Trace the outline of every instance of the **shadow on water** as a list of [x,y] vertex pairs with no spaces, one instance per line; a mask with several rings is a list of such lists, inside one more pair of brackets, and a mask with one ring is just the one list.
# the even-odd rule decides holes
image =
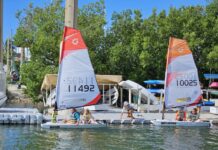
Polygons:
[[5,126],[0,127],[0,149],[32,149],[30,150],[38,149],[67,149],[82,150],[86,149],[91,150],[134,150],[157,149],[176,149],[180,150],[187,149],[185,150],[200,149],[216,149],[218,145],[218,127],[208,128],[193,128],[171,127],[158,127],[147,125],[112,125],[107,128],[97,129],[69,129],[65,130],[61,129],[50,129],[52,130],[41,129],[40,126]]

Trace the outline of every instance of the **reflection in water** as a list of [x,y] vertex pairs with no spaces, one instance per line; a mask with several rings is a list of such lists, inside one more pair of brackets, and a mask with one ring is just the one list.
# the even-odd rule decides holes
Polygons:
[[[0,149],[43,149],[51,149],[55,146],[52,144],[54,140],[55,142],[55,135],[53,134],[46,133],[43,131],[41,131],[41,128],[37,126],[19,126],[21,125],[15,126],[14,125],[8,126],[4,125],[0,127],[0,132],[2,139],[0,143]],[[46,148],[45,146],[46,144]]]
[[192,128],[158,127],[146,125],[128,126],[125,125],[121,126],[109,126],[108,128],[100,129],[66,129],[68,130],[54,129],[48,130],[42,129],[38,126],[5,126],[0,127],[0,149],[32,149],[30,150],[39,149],[67,149],[82,150],[86,149],[91,150],[125,150],[133,150],[156,149],[216,149],[218,145],[218,127],[211,128]]
[[174,128],[176,127],[173,127],[169,128],[165,128],[165,130],[163,134],[165,141],[164,139],[164,143],[163,147],[164,149],[168,149],[169,147],[172,149],[182,150],[187,149],[185,150],[191,149],[189,150],[198,149],[202,149],[202,148],[204,144],[204,137],[203,137],[199,134],[202,132],[208,132],[208,128],[202,128],[184,127],[180,127]]

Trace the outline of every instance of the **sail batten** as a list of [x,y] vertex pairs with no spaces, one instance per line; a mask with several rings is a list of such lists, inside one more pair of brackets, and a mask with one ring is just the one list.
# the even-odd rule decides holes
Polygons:
[[58,109],[66,109],[76,107],[81,107],[89,105],[94,105],[99,101],[101,97],[95,76],[94,70],[91,63],[89,56],[87,47],[85,43],[79,30],[73,29],[75,28],[65,27],[64,32],[61,51],[59,64],[58,79],[56,91],[57,95],[56,97],[57,105]]
[[167,55],[167,59],[165,77],[165,107],[167,108],[183,106],[187,106],[197,104],[201,99],[202,98],[198,75],[198,72],[193,58],[192,53],[186,41],[184,40],[174,38],[170,38],[168,50]]

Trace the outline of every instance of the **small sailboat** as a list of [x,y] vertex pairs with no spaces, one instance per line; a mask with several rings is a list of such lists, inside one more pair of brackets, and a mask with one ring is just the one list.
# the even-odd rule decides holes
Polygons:
[[[198,104],[202,98],[200,86],[199,81],[197,68],[194,61],[191,50],[190,50],[186,40],[179,39],[175,38],[170,38],[167,55],[166,69],[165,76],[165,93],[164,106],[167,110],[167,108],[171,108],[189,106],[193,106]],[[162,126],[210,126],[210,122],[193,122],[185,121],[165,120],[154,120],[151,122],[155,125]]]
[[[56,95],[57,109],[60,110],[87,106],[94,105],[100,100],[101,96],[97,83],[95,75],[89,56],[87,47],[85,43],[79,30],[69,27],[65,27],[64,32],[60,57],[59,64],[58,78],[57,82],[56,91]],[[46,128],[94,128],[105,127],[105,124],[100,123],[92,124],[80,124],[76,125],[72,124],[67,124],[60,122],[54,123],[48,122],[41,125],[41,127]]]

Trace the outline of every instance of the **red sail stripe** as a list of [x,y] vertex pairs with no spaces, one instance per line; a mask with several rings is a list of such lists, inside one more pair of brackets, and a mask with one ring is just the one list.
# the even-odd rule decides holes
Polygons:
[[200,96],[191,104],[188,106],[193,106],[197,104],[203,99],[202,95],[198,95]]
[[93,105],[97,104],[101,97],[101,96],[100,92],[93,100],[83,106],[86,106]]
[[168,86],[172,81],[174,79],[179,75],[181,74],[177,73],[173,72],[175,73],[167,73],[166,83],[166,87],[168,87]]

